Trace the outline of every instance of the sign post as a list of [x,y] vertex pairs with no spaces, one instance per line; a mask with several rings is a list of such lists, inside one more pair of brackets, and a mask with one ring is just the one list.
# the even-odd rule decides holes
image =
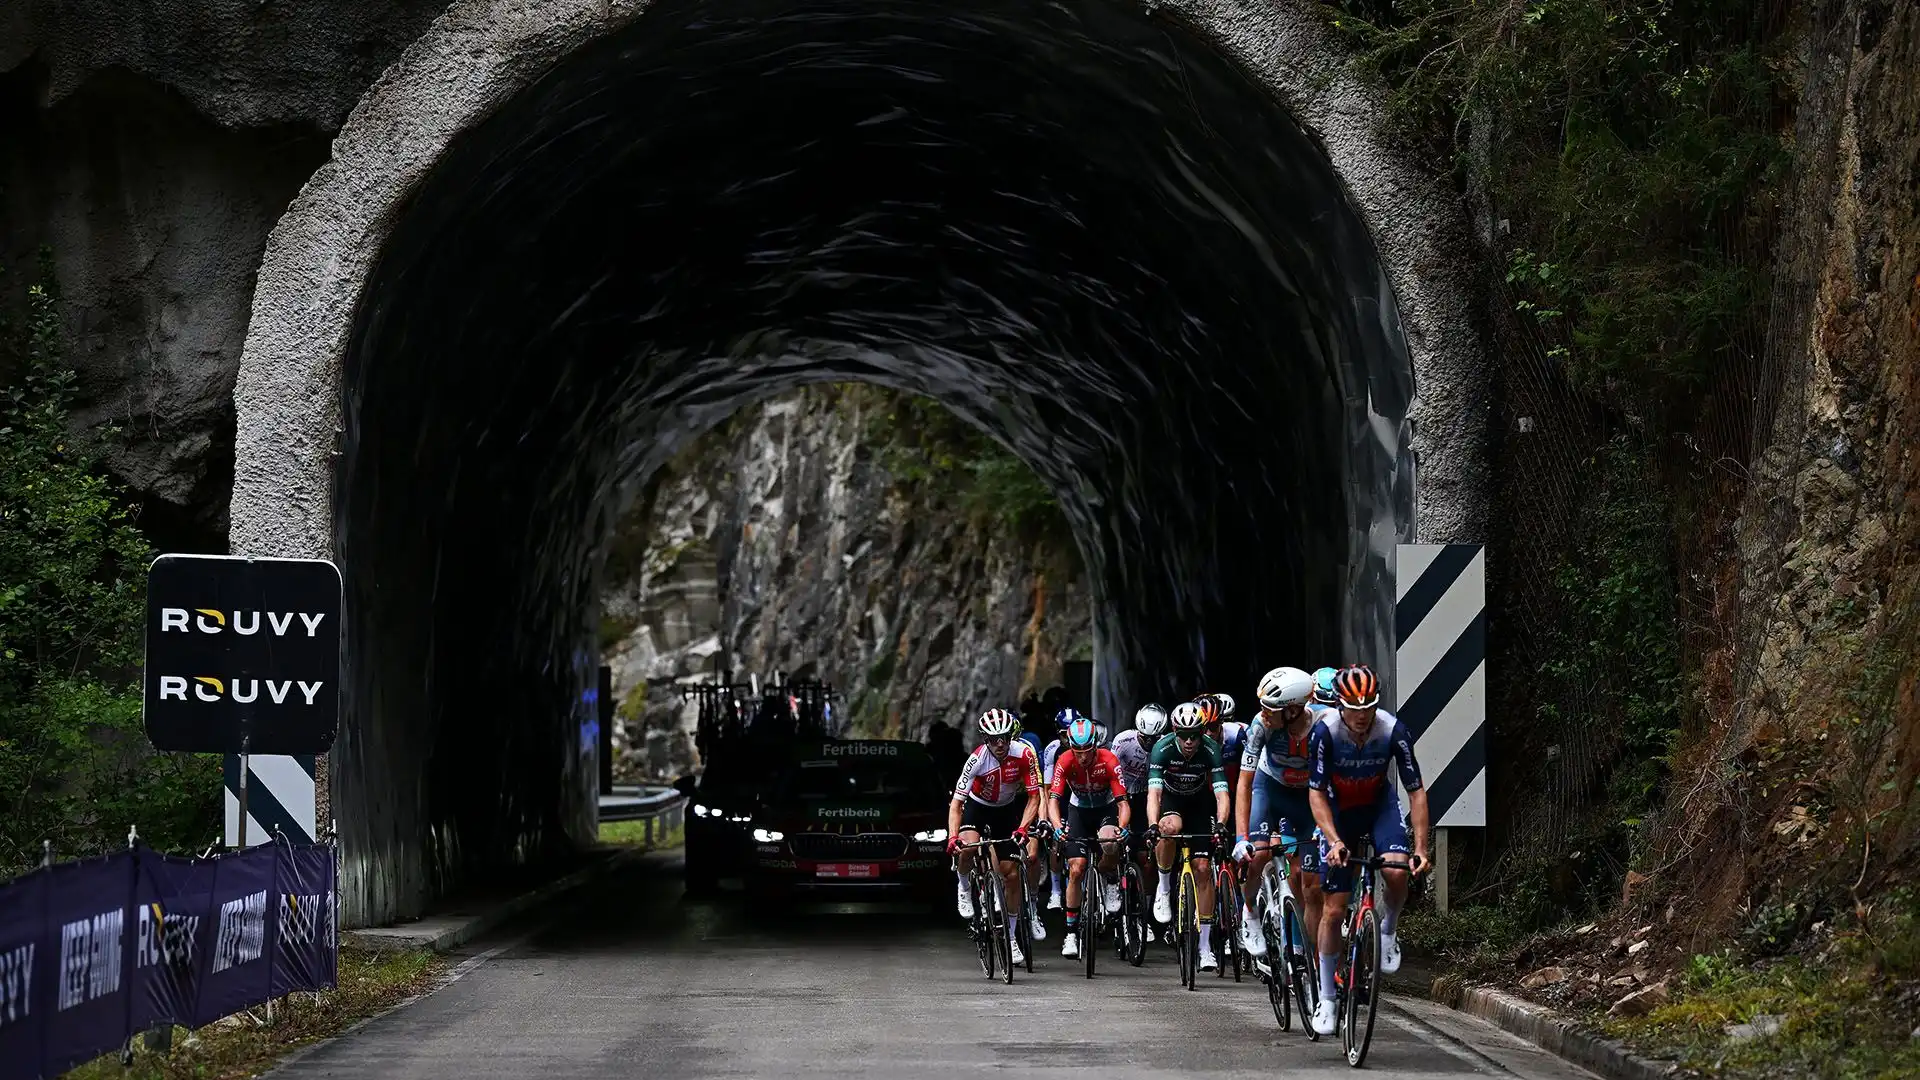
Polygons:
[[1395,681],[1396,715],[1411,730],[1424,774],[1435,828],[1436,902],[1443,913],[1449,902],[1450,828],[1486,825],[1486,718],[1485,553],[1482,544],[1400,545],[1396,547]]
[[303,776],[305,803],[312,804],[312,755],[328,752],[337,733],[342,632],[342,582],[337,567],[323,560],[171,555],[161,555],[149,568],[142,720],[151,743],[160,750],[238,754],[236,834],[240,848],[248,845],[255,754],[275,762],[274,774],[299,773],[285,793],[266,792],[274,828],[298,825],[296,840],[312,841],[312,806],[283,806],[275,795],[297,802]]

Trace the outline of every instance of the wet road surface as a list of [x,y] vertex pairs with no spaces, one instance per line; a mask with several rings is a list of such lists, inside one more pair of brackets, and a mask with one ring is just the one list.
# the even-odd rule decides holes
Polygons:
[[[1033,975],[1020,971],[1013,986],[986,982],[958,923],[893,906],[824,903],[751,913],[737,894],[711,902],[683,899],[676,860],[663,854],[634,863],[538,929],[476,945],[450,985],[295,1059],[272,1075],[285,1078],[360,1077],[477,1080],[488,1078],[821,1076],[920,1077],[1096,1070],[1105,1078],[1201,1073],[1219,1076],[1352,1076],[1336,1043],[1278,1030],[1259,982],[1204,979],[1198,991],[1181,990],[1173,956],[1156,946],[1141,969],[1105,962],[1094,980],[1058,953],[1058,936],[1040,945]],[[1517,1076],[1538,1080],[1590,1080],[1592,1075],[1475,1020],[1422,1001],[1397,1000],[1381,1013],[1364,1073],[1377,1078]]]

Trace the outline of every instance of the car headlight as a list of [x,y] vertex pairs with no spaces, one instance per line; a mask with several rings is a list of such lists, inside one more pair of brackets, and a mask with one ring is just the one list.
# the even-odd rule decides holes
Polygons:
[[719,812],[716,810],[700,804],[695,804],[693,808],[695,815],[702,818],[713,816],[718,816]]
[[754,841],[762,843],[772,843],[782,841],[784,837],[784,832],[762,828],[755,828],[752,833]]
[[937,828],[913,833],[913,839],[918,842],[929,843],[944,842],[948,837],[948,831],[944,828]]
[[752,820],[751,815],[729,815],[727,820],[732,823],[747,824]]

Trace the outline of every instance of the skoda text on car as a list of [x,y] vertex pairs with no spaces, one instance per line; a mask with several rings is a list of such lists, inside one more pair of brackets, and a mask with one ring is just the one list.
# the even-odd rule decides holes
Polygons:
[[798,743],[793,767],[783,770],[752,821],[752,888],[832,889],[858,887],[936,895],[951,887],[950,859],[945,853],[946,788],[924,746],[916,742],[869,740],[829,740]]

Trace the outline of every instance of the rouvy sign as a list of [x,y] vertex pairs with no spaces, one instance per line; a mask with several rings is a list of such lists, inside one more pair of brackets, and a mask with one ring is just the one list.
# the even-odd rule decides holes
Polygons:
[[151,743],[164,751],[314,754],[330,750],[337,728],[341,635],[342,587],[338,569],[327,561],[168,554],[160,556],[150,568],[147,598],[143,720]]

